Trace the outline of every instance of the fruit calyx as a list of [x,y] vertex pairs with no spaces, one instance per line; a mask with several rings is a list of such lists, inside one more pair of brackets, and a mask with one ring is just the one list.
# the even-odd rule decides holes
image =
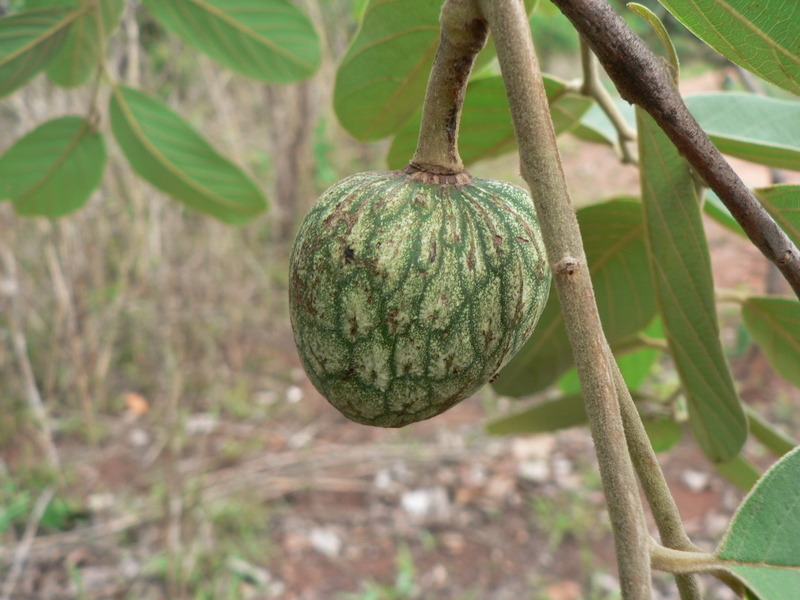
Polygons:
[[436,165],[420,164],[412,161],[401,171],[414,180],[426,184],[446,184],[465,185],[471,183],[472,177],[470,173],[464,169],[457,171]]

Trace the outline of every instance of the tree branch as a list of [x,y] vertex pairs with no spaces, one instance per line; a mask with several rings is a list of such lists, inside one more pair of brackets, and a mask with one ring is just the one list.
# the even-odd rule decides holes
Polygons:
[[664,60],[656,56],[644,42],[611,7],[606,0],[553,0],[589,44],[624,99],[640,106],[651,115],[706,184],[715,191],[754,244],[781,272],[800,299],[800,254],[797,248],[765,210],[723,157],[688,110],[675,84]]
[[626,600],[648,600],[652,597],[649,554],[650,544],[632,465],[628,453],[612,376],[611,358],[604,352],[607,345],[600,321],[579,228],[561,164],[546,97],[523,4],[518,0],[478,0],[493,35],[509,102],[520,155],[522,174],[529,186],[536,208],[577,367],[597,454],[617,552],[622,597]]

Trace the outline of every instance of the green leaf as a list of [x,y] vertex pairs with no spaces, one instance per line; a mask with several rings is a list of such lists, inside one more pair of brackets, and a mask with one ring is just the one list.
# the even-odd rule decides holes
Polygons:
[[0,199],[11,199],[18,214],[57,217],[68,213],[82,206],[101,181],[106,158],[105,146],[102,137],[86,119],[68,116],[46,122],[15,142],[0,159]]
[[75,15],[64,9],[45,9],[18,13],[0,19],[0,98],[9,94],[26,83],[48,65],[62,46]]
[[[652,321],[656,311],[655,299],[644,241],[643,225],[640,204],[630,199],[618,199],[609,202],[582,208],[577,213],[604,331],[613,349],[642,330]],[[502,370],[499,379],[492,385],[499,394],[521,396],[534,393],[553,383],[573,365],[573,357],[556,293],[552,287],[549,299],[532,337]]]
[[[517,146],[504,84],[501,76],[490,76],[471,81],[468,86],[462,113],[458,143],[459,153],[465,165],[513,151]],[[592,104],[589,98],[569,93],[564,94],[565,82],[545,75],[544,82],[557,135],[575,126]],[[399,169],[407,164],[415,152],[420,126],[421,110],[403,127],[394,139],[386,158],[389,169]]]
[[422,104],[433,58],[438,44],[441,0],[393,0],[380,2],[372,0],[366,9],[361,26],[337,70],[334,92],[334,109],[340,122],[349,133],[359,140],[373,140],[382,138],[398,131]]
[[569,132],[579,139],[586,142],[614,146],[615,140],[609,137],[606,131],[597,128],[583,121],[582,121]]
[[738,398],[719,337],[709,252],[705,237],[695,183],[688,166],[666,136],[646,113],[637,108],[641,182],[647,245],[664,331],[683,386],[687,393],[690,423],[694,435],[704,452],[715,462],[723,462],[733,459],[739,452],[747,437],[747,421]]
[[757,483],[741,505],[731,521],[716,554],[718,558],[738,562],[727,569],[735,575],[762,600],[785,600],[798,597],[800,586],[800,553],[797,548],[800,537],[800,447],[780,458]]
[[539,402],[532,406],[494,420],[487,424],[487,432],[492,435],[506,435],[528,433],[547,432],[583,424],[587,421],[582,395],[578,393],[561,397],[556,399]]
[[661,417],[656,419],[643,419],[644,428],[649,438],[654,451],[658,453],[665,452],[671,448],[681,440],[683,434],[681,426],[671,418],[665,417]]
[[789,452],[799,445],[797,441],[789,435],[780,430],[774,425],[762,417],[753,409],[749,406],[745,404],[745,409],[748,419],[750,431],[757,440],[776,455],[781,456]]
[[794,299],[775,297],[749,297],[742,303],[742,316],[747,330],[762,350],[770,364],[776,372],[796,386],[800,388],[800,302]]
[[[542,401],[491,421],[485,426],[489,435],[511,435],[549,432],[585,424],[587,420],[583,399],[580,393],[565,395],[555,399]],[[655,419],[643,418],[644,426],[655,452],[663,452],[675,445],[682,437],[681,427],[671,419],[662,417]]]
[[685,100],[688,108],[721,152],[750,161],[778,168],[800,170],[800,102],[773,98],[744,93],[710,93],[688,96]]
[[757,566],[752,567],[742,565],[730,569],[737,578],[748,587],[751,594],[745,597],[757,600],[785,600],[797,598],[795,593],[800,585],[800,569],[789,570],[782,568],[773,568]]
[[22,0],[22,5],[26,11],[35,10],[57,8],[61,8],[73,10],[80,8],[82,3],[88,0]]
[[775,185],[754,190],[757,197],[764,207],[796,245],[800,246],[800,185]]
[[705,200],[703,204],[703,209],[706,214],[719,224],[736,233],[746,238],[747,236],[743,229],[731,214],[728,209],[714,191],[706,188],[705,193]]
[[169,0],[142,0],[158,21],[189,44],[224,65],[247,76],[263,81],[278,83],[288,83],[308,77],[316,71],[320,63],[320,40],[310,20],[295,4],[288,0]]
[[[593,104],[583,117],[577,127],[571,130],[572,134],[585,141],[615,146],[618,140],[618,134],[612,123],[598,104]],[[619,111],[625,119],[630,127],[635,130],[636,125],[634,107],[630,104],[616,97],[615,103]]]
[[800,54],[797,47],[797,0],[659,0],[676,18],[701,39],[731,61],[778,86],[796,94],[800,94]]
[[753,487],[761,475],[761,472],[749,461],[740,454],[731,460],[723,463],[717,463],[714,465],[717,471],[741,490],[748,491]]
[[87,81],[103,57],[106,42],[117,26],[125,5],[125,0],[104,0],[93,5],[89,12],[75,20],[60,51],[47,68],[47,75],[56,84],[69,88],[81,85]]
[[664,46],[667,52],[669,62],[674,71],[673,75],[676,81],[678,80],[680,71],[679,59],[674,45],[664,25],[657,15],[646,6],[633,2],[628,2],[627,7],[646,20],[651,27],[652,27]]
[[266,209],[266,201],[260,190],[242,170],[222,156],[193,128],[159,101],[131,88],[117,87],[113,93],[110,106],[111,127],[115,137],[135,172],[155,186],[190,207],[207,213],[229,224],[241,224],[250,220]]
[[[633,391],[639,389],[647,379],[653,365],[661,352],[657,349],[649,347],[640,347],[636,350],[621,352],[615,358],[628,388]],[[581,390],[576,368],[572,367],[558,382],[561,390],[566,394],[579,393]],[[657,339],[663,339],[663,330],[659,319],[655,319],[651,325],[642,332],[646,336]],[[637,347],[633,341],[633,348]]]
[[[356,139],[364,141],[380,139],[396,133],[418,112],[422,105],[433,60],[439,41],[442,0],[371,0],[365,11],[361,26],[337,69],[334,91],[334,109],[341,124]],[[494,47],[490,37],[486,47],[477,57],[474,70],[478,71],[494,57]],[[526,8],[531,11],[535,2],[525,0]]]

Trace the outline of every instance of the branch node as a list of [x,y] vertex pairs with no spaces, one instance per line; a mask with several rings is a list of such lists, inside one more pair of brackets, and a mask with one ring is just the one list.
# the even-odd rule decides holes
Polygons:
[[556,263],[553,267],[554,274],[559,275],[564,275],[571,278],[578,270],[580,265],[580,260],[570,256],[567,256]]

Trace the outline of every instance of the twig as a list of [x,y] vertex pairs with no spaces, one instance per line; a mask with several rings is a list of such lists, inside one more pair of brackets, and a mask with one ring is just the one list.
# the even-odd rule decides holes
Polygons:
[[63,482],[63,475],[59,455],[54,442],[49,420],[34,374],[27,348],[27,342],[21,320],[18,296],[19,292],[19,287],[16,269],[16,264],[12,251],[4,244],[0,243],[0,252],[2,256],[6,273],[11,283],[8,320],[10,332],[17,361],[22,375],[27,401],[33,415],[38,422],[42,435],[42,441],[49,461],[54,469],[59,481]]
[[622,597],[626,600],[648,600],[652,597],[649,553],[650,544],[631,460],[627,448],[612,376],[611,358],[605,352],[607,345],[601,325],[580,233],[561,164],[544,88],[523,3],[513,0],[478,0],[492,32],[507,93],[520,154],[521,170],[533,196],[577,368],[600,467],[600,472],[615,540]]
[[800,299],[800,253],[797,248],[760,204],[723,157],[688,110],[664,60],[659,58],[613,9],[606,0],[553,0],[587,41],[624,99],[640,106],[650,114],[697,173],[717,194],[757,248],[777,266]]
[[2,600],[9,600],[23,571],[25,563],[29,555],[32,543],[38,529],[41,520],[47,507],[54,496],[54,489],[51,487],[45,489],[40,495],[30,514],[22,537],[15,553],[12,565],[5,582],[3,588]]
[[580,88],[580,94],[593,98],[609,119],[617,132],[619,149],[623,163],[637,164],[637,159],[629,143],[636,140],[636,131],[629,125],[616,105],[613,99],[600,80],[596,59],[586,41],[581,36],[580,41],[581,58],[583,77]]

